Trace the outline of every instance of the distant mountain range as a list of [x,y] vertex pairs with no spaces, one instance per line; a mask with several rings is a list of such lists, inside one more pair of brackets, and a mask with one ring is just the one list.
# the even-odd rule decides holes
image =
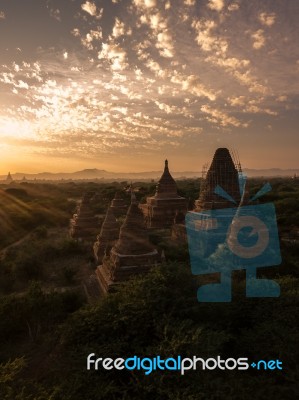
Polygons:
[[[27,180],[39,180],[37,181],[46,180],[50,181],[65,180],[91,180],[89,181],[98,180],[114,181],[123,180],[149,180],[153,179],[155,180],[159,179],[163,171],[132,172],[110,172],[105,170],[93,169],[83,169],[85,170],[68,173],[60,172],[62,173],[54,173],[46,172],[34,174],[18,173],[11,174],[13,180],[19,181],[25,178]],[[270,169],[244,169],[243,171],[246,176],[251,177],[288,177],[286,176],[293,177],[295,174],[299,177],[299,169],[285,169],[274,168]],[[177,179],[180,178],[194,178],[201,177],[202,173],[198,171],[191,171],[175,172],[171,171],[172,176]],[[0,175],[0,180],[6,180],[7,175]]]

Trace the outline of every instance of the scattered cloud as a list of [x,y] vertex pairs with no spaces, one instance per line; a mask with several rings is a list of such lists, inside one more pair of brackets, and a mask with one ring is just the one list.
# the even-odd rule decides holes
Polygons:
[[209,121],[215,124],[219,124],[224,127],[230,126],[239,127],[248,127],[248,123],[243,123],[234,117],[230,116],[226,113],[217,109],[211,107],[207,105],[203,105],[201,108],[201,111],[209,115]]
[[184,0],[184,4],[188,6],[192,6],[195,5],[196,1],[197,0]]
[[103,43],[102,45],[102,49],[98,54],[98,59],[104,59],[108,60],[111,66],[111,69],[115,71],[122,70],[123,70],[128,66],[127,61],[127,56],[126,51],[116,44]]
[[229,5],[228,8],[229,11],[235,11],[239,10],[240,6],[238,3],[233,3]]
[[265,43],[264,31],[261,29],[259,29],[251,35],[251,36],[253,40],[253,48],[257,50],[262,49],[260,48],[264,47]]
[[97,7],[95,3],[91,1],[86,1],[85,3],[81,4],[81,6],[82,10],[86,12],[97,19],[100,19],[102,16],[103,12],[103,8],[99,9]]
[[156,0],[133,0],[135,5],[140,8],[152,8],[156,6],[157,2]]
[[[244,129],[271,125],[276,130],[276,121],[283,121],[286,108],[296,109],[298,58],[295,46],[296,27],[289,17],[288,24],[276,4],[267,11],[257,0],[249,8],[238,0],[175,1],[139,0],[126,1],[113,0],[108,11],[104,2],[82,0],[69,2],[69,14],[62,2],[46,11],[47,23],[54,25],[49,38],[37,38],[33,46],[7,41],[7,49],[3,50],[0,69],[1,110],[0,119],[15,132],[13,137],[17,140],[17,126],[23,132],[32,131],[31,142],[46,152],[69,154],[70,142],[75,152],[83,157],[100,151],[106,154],[130,152],[133,147],[137,152],[157,151],[165,146],[176,148],[180,146],[191,146],[188,140],[206,132],[240,132]],[[5,18],[5,13],[0,11],[0,18]],[[59,24],[52,19],[64,22]],[[23,51],[16,50],[19,45]]]
[[116,17],[115,23],[114,27],[113,25],[112,35],[115,39],[120,37],[124,35],[126,31],[125,28],[125,24],[122,22],[117,18]]
[[268,14],[264,12],[259,14],[259,19],[262,24],[267,26],[269,27],[273,25],[275,23],[276,19],[276,14],[274,13],[270,13]]
[[60,22],[61,22],[61,14],[59,9],[50,9],[50,16],[56,20]]
[[209,0],[208,4],[207,5],[211,10],[220,11],[224,8],[224,0]]

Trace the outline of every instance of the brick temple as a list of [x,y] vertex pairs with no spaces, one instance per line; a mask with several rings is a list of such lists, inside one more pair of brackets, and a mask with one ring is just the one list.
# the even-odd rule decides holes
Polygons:
[[128,206],[122,196],[120,192],[116,192],[111,204],[111,208],[115,217],[118,218],[118,217],[126,215],[127,209],[128,211]]
[[149,228],[167,228],[172,226],[175,216],[179,213],[185,215],[187,211],[187,202],[185,198],[178,195],[176,183],[169,171],[167,159],[165,163],[164,171],[156,187],[155,196],[147,197],[146,204],[142,204],[141,207],[146,223]]
[[[240,195],[239,181],[238,177],[241,170],[240,163],[234,162],[228,148],[217,148],[207,172],[203,171],[203,175],[199,198],[195,201],[195,205],[193,211],[199,212],[205,210],[228,208],[233,207],[233,203],[215,193],[216,186],[219,186],[229,194],[238,206],[241,200]],[[172,229],[172,239],[178,241],[187,242],[187,235],[185,226],[185,222],[182,218],[178,218]]]
[[98,219],[94,214],[92,210],[90,202],[93,195],[94,194],[90,192],[88,192],[83,195],[81,202],[77,208],[77,210],[73,217],[70,221],[70,236],[75,239],[81,239],[90,240],[95,237],[98,231],[99,227],[99,223]]
[[110,251],[113,246],[117,241],[119,237],[119,233],[120,229],[119,224],[116,219],[113,212],[111,207],[109,207],[102,225],[100,233],[97,237],[97,241],[95,242],[93,247],[94,253],[95,258],[98,263],[101,263],[104,255],[109,255]]
[[144,224],[144,220],[143,215],[135,199],[133,198],[127,213],[125,221],[120,229],[120,233],[118,241],[112,248],[109,256],[104,257],[102,265],[97,267],[96,274],[100,288],[100,292],[105,294],[111,291],[120,283],[126,281],[135,275],[146,273],[161,260],[157,251],[150,242],[148,236],[148,232]]
[[227,192],[238,205],[241,201],[240,194],[239,181],[238,177],[241,170],[240,164],[234,163],[228,148],[218,148],[215,153],[211,164],[203,181],[199,197],[195,202],[195,206],[194,211],[198,212],[204,210],[228,208],[233,206],[232,202],[221,197],[214,192],[216,187],[219,186]]

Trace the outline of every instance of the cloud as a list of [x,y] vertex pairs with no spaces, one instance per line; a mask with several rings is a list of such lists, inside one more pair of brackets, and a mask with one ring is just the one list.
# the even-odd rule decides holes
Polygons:
[[209,0],[208,5],[207,3],[208,8],[212,9],[210,10],[221,11],[224,7],[224,0]]
[[230,126],[239,127],[247,127],[249,123],[243,123],[235,118],[235,117],[230,116],[224,112],[221,111],[217,109],[211,107],[207,105],[203,105],[201,108],[202,112],[207,114],[210,116],[208,119],[211,123],[219,124],[224,127]]
[[15,87],[22,89],[24,89],[28,90],[29,88],[29,87],[28,83],[25,82],[21,80],[20,79],[16,85],[15,83]]
[[237,70],[233,71],[233,76],[242,84],[249,87],[249,92],[253,92],[265,94],[267,92],[267,88],[263,85],[257,82],[255,78],[252,75],[250,70],[245,71],[247,72],[243,72]]
[[56,20],[60,22],[61,22],[61,14],[59,9],[51,9],[50,12],[50,16]]
[[259,19],[262,24],[268,26],[268,27],[272,26],[275,22],[276,18],[276,14],[274,13],[270,13],[268,14],[264,12],[259,14]]
[[111,69],[115,71],[122,70],[123,70],[128,66],[127,61],[127,55],[124,49],[122,49],[119,45],[112,43],[103,43],[102,45],[102,49],[98,54],[98,59],[107,59],[111,65]]
[[226,53],[228,45],[227,41],[224,39],[213,35],[212,32],[216,29],[217,25],[215,21],[211,20],[203,20],[196,21],[195,19],[192,23],[192,26],[195,30],[197,34],[196,39],[197,42],[202,49],[203,50],[208,52],[213,51],[217,56],[222,55],[222,56]]
[[[102,31],[98,30],[91,30],[84,36],[86,37],[81,37],[81,42],[83,46],[89,50],[93,50],[94,48],[93,42],[96,41],[100,41],[98,40],[102,39]],[[75,36],[79,34],[76,31]]]
[[237,11],[240,7],[238,3],[233,3],[229,5],[228,8],[229,11]]
[[6,17],[5,13],[2,11],[0,11],[0,19],[5,19]]
[[215,65],[217,65],[221,67],[224,67],[230,70],[235,70],[243,68],[249,66],[250,62],[249,60],[245,59],[238,59],[234,57],[226,57],[228,58],[222,57],[224,58],[212,56],[208,57],[204,60],[212,62]]
[[287,101],[287,96],[283,95],[280,95],[276,100],[280,102],[284,102]]
[[209,90],[200,82],[200,80],[197,76],[193,75],[186,76],[175,72],[171,78],[171,82],[181,85],[181,89],[190,93],[198,97],[207,97],[210,101],[214,101],[216,100],[216,96],[214,92]]
[[146,12],[141,15],[140,19],[142,23],[148,25],[152,30],[154,34],[156,41],[155,47],[159,50],[159,54],[163,57],[168,58],[172,58],[174,55],[174,48],[172,36],[169,29],[166,18],[164,18],[160,12],[156,12],[153,14]]
[[196,1],[197,0],[184,0],[184,4],[188,6],[192,6],[195,5]]
[[252,39],[254,40],[253,43],[253,48],[257,50],[262,48],[263,46],[264,48],[265,42],[264,31],[261,29],[259,29],[251,35]]
[[159,50],[160,53],[163,57],[170,58],[174,56],[174,47],[172,41],[172,37],[168,31],[166,31],[158,33],[156,46]]
[[169,106],[169,105],[162,102],[156,101],[155,100],[155,104],[159,107],[158,108],[161,110],[166,112],[166,114],[169,114],[177,111],[177,107],[173,106]]
[[135,5],[140,8],[152,8],[156,6],[157,2],[156,0],[133,0]]
[[126,29],[125,24],[117,18],[115,19],[115,23],[112,30],[112,37],[115,39],[119,38],[121,36],[127,35],[131,35],[132,33],[132,29],[130,28]]
[[102,16],[103,12],[103,8],[99,10],[98,10],[96,5],[94,2],[90,1],[86,1],[85,3],[81,4],[81,6],[82,10],[86,12],[92,16],[94,16],[96,19],[100,19]]
[[233,106],[244,106],[246,101],[246,97],[244,96],[235,96],[237,97],[232,97],[228,99],[229,103]]
[[[245,72],[244,69],[248,68],[250,64],[250,60],[246,59],[240,59],[236,57],[228,57],[228,49],[229,45],[227,40],[222,37],[216,36],[213,34],[217,27],[216,21],[203,19],[198,21],[194,20],[192,26],[197,34],[195,39],[202,50],[208,53],[212,53],[213,54],[205,58],[206,61],[223,68],[232,76],[238,80],[241,84],[249,86],[249,91],[262,92],[266,91],[264,87],[256,82],[249,69]],[[259,31],[258,35],[254,35],[256,46],[261,44],[262,37]]]

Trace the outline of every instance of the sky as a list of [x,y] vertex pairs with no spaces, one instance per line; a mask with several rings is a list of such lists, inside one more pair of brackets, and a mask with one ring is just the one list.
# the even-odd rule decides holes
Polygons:
[[0,0],[0,173],[14,172],[73,171],[89,168],[105,169],[109,171],[145,171],[162,169],[165,157],[169,159],[170,168],[175,171],[199,171],[203,164],[210,161],[216,147],[228,147],[237,151],[243,168],[298,168],[299,73],[299,0],[100,0],[96,1],[74,0]]

